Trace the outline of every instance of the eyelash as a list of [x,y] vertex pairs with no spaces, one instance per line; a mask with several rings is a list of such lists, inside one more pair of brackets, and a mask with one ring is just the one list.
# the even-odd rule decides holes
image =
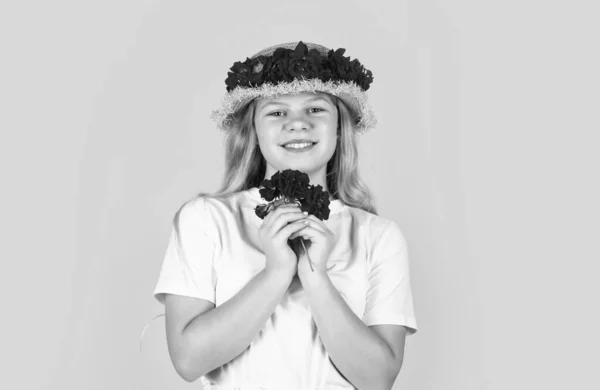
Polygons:
[[[282,113],[282,111],[276,111],[269,113],[268,116],[277,116],[279,115],[274,115],[272,114],[278,113]],[[324,111],[326,110],[318,107],[314,107],[309,109],[310,110],[317,110]]]

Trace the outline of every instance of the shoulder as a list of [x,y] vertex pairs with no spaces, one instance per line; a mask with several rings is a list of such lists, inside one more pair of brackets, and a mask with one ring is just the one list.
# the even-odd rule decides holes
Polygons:
[[203,194],[205,193],[198,194],[184,202],[179,209],[189,214],[199,214],[208,217],[215,216],[222,214],[231,213],[235,204],[239,203],[239,201],[243,196],[243,192],[237,192],[221,195]]
[[178,212],[181,218],[192,220],[206,232],[214,238],[218,236],[221,232],[228,230],[239,223],[239,219],[243,217],[249,210],[253,212],[252,206],[248,203],[248,199],[244,191],[215,195],[211,194],[198,194],[184,202],[181,206]]
[[206,218],[205,207],[205,198],[196,196],[183,202],[176,211],[173,218],[173,222],[177,230],[196,231],[205,231],[205,222]]
[[398,233],[402,234],[398,225],[395,220],[384,216],[374,214],[359,208],[348,206],[346,206],[348,212],[351,216],[354,224],[364,227],[374,238],[380,238],[382,235],[392,233],[398,234]]
[[351,216],[352,222],[356,229],[360,230],[360,233],[371,255],[375,257],[384,256],[388,254],[402,252],[406,250],[407,242],[404,234],[399,225],[394,219],[380,215],[376,215],[361,209],[352,207],[348,207],[348,211]]
[[188,199],[181,204],[176,212],[175,219],[178,220],[202,220],[204,215],[206,214],[206,200],[204,196],[197,195],[192,198]]

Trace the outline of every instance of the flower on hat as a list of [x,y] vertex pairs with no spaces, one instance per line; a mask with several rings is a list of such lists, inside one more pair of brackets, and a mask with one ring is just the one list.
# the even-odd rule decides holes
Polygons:
[[264,65],[260,62],[254,66],[253,69],[253,73],[260,73],[264,67]]
[[235,62],[231,68],[225,81],[228,93],[238,87],[256,87],[266,83],[278,84],[282,82],[290,82],[295,79],[319,79],[326,82],[332,80],[352,82],[366,92],[373,80],[372,72],[364,67],[357,59],[352,60],[344,55],[345,49],[330,50],[325,58],[318,50],[314,49],[309,50],[306,44],[300,41],[294,50],[281,47],[277,48],[271,56],[259,56],[255,58],[248,58],[243,62]]

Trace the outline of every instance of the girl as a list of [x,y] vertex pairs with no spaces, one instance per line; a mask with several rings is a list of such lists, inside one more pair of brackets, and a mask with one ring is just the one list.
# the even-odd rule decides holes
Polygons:
[[[213,111],[213,118],[226,135],[226,170],[222,188],[215,194],[200,194],[182,205],[175,215],[173,231],[153,296],[165,307],[167,341],[171,360],[180,376],[190,382],[200,379],[206,389],[261,389],[391,389],[403,362],[405,337],[416,332],[417,326],[413,307],[406,242],[396,222],[377,215],[370,192],[358,176],[356,137],[377,123],[365,95],[374,77],[358,60],[343,56],[345,49],[332,50],[303,41],[272,46],[232,66],[226,81],[228,91],[219,109]],[[265,203],[259,191],[262,181],[287,168],[308,174],[311,185],[320,185],[330,194],[329,217],[326,221],[305,213],[295,204],[282,205],[262,219],[254,212],[257,205]],[[308,252],[297,256],[287,241],[300,236],[311,241]]]

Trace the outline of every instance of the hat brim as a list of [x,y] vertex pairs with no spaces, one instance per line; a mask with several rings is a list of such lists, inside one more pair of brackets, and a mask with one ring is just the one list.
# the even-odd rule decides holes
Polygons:
[[295,79],[290,82],[282,82],[277,84],[265,83],[258,87],[238,87],[225,95],[219,108],[213,110],[211,117],[216,123],[219,128],[224,129],[231,123],[232,115],[254,99],[266,97],[270,98],[285,94],[291,94],[305,92],[311,92],[315,93],[324,92],[342,99],[353,113],[356,125],[356,131],[360,133],[366,132],[376,127],[377,121],[373,111],[368,102],[366,92],[354,83],[349,82],[329,81],[325,82],[319,79]]

